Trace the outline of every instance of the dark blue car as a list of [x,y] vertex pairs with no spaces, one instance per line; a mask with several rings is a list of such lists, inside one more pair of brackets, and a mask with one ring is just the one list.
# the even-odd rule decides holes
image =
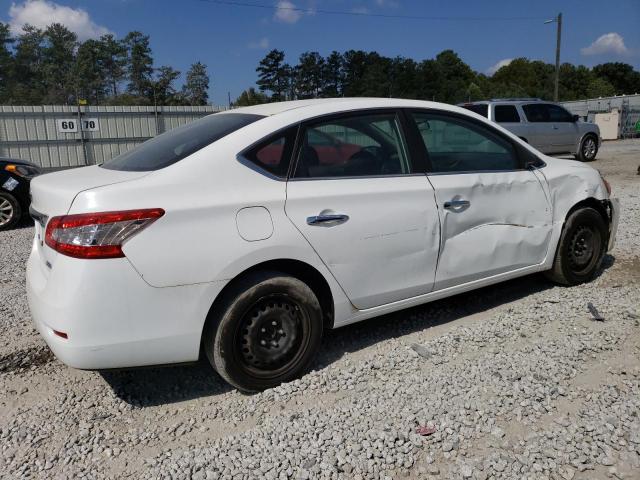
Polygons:
[[29,162],[21,160],[5,158],[0,157],[0,231],[11,228],[16,225],[25,214],[27,216],[30,202],[30,180],[37,175],[41,173],[39,168],[35,165]]

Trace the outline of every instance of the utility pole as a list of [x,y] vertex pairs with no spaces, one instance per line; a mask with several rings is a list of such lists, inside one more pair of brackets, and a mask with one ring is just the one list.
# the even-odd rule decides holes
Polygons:
[[558,93],[559,89],[560,58],[561,39],[562,23],[562,13],[559,13],[556,18],[544,22],[545,24],[554,23],[554,21],[557,25],[557,41],[556,46],[555,69],[554,96],[554,101],[557,102],[559,97]]

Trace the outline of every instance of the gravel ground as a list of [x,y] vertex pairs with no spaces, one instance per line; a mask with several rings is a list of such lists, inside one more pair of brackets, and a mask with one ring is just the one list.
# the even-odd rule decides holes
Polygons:
[[[570,288],[554,286],[537,274],[352,326],[328,334],[313,371],[298,380],[256,395],[243,395],[229,387],[204,364],[103,373],[76,371],[55,360],[32,327],[24,291],[24,268],[33,232],[29,225],[0,235],[0,476],[7,478],[254,478],[279,479],[337,478],[356,479],[432,478],[561,479],[640,478],[640,177],[635,174],[640,162],[640,140],[606,143],[594,165],[606,175],[624,206],[616,247],[605,260],[602,273],[591,284]],[[595,322],[586,307],[591,301],[606,320]]]

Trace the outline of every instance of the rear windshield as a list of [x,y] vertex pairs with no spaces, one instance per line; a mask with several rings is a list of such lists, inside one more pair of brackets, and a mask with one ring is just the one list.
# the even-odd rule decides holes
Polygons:
[[107,169],[125,171],[152,171],[164,168],[177,162],[231,133],[264,117],[259,115],[235,113],[223,113],[210,115],[183,126],[176,128],[151,139],[124,153],[105,162],[101,166]]
[[486,104],[466,104],[461,106],[463,106],[463,107],[487,118],[488,118],[488,105]]

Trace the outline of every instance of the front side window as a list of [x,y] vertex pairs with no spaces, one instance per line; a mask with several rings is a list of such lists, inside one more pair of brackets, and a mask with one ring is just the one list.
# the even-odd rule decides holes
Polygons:
[[161,169],[177,162],[233,132],[264,117],[258,115],[234,113],[220,113],[210,115],[157,136],[118,156],[105,162],[101,166],[105,169],[127,171],[152,171]]
[[520,118],[516,108],[514,105],[496,105],[494,108],[494,118],[497,123],[520,123]]
[[558,105],[548,104],[547,106],[549,114],[550,122],[573,122],[573,118],[571,114],[566,110]]
[[490,129],[458,117],[440,114],[422,113],[414,113],[413,116],[427,151],[433,173],[463,172],[478,171],[496,171],[513,170],[519,168],[518,158],[514,147],[509,141],[494,133]]
[[304,129],[295,174],[296,178],[358,177],[365,176],[393,175],[410,173],[410,168],[396,113],[387,114],[363,114],[337,117],[330,120],[320,121],[309,125]]
[[463,108],[467,109],[485,117],[486,118],[488,118],[488,104],[465,104],[467,105],[463,105]]
[[549,112],[545,104],[527,104],[522,106],[522,108],[526,116],[528,121],[534,123],[541,123],[550,121]]

